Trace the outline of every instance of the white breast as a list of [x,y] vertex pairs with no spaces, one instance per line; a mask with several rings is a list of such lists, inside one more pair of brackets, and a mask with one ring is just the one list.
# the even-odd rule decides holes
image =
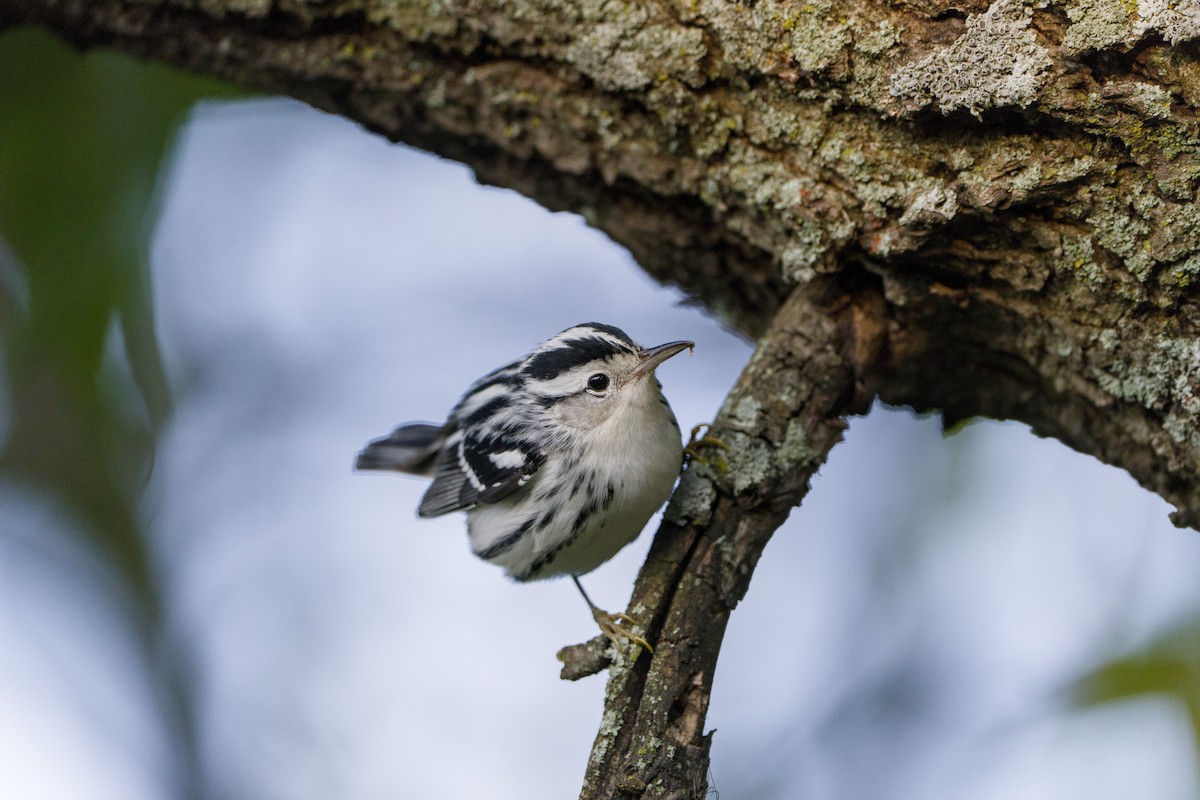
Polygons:
[[[525,491],[499,504],[475,506],[468,514],[468,526],[473,552],[504,568],[509,575],[519,580],[535,580],[564,575],[581,575],[594,569],[638,537],[650,518],[667,500],[681,467],[682,451],[679,429],[653,378],[647,379],[619,398],[626,406],[595,429],[587,431],[571,451],[546,453],[546,460]],[[514,543],[493,555],[488,550],[502,547],[507,538]],[[538,525],[551,510],[554,515],[547,524]],[[513,536],[522,525],[528,528],[519,536]]]

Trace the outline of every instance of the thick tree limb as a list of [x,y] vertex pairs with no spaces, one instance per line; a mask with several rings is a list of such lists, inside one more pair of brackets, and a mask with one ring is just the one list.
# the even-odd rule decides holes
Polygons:
[[844,285],[872,272],[886,287],[894,348],[866,380],[885,400],[963,416],[1013,417],[1124,469],[1177,506],[1176,523],[1200,526],[1200,213],[1200,58],[1200,0],[1128,3],[1116,0],[911,0],[902,4],[876,0],[647,2],[463,0],[429,3],[343,0],[0,0],[0,25],[37,21],[81,46],[108,45],[267,90],[292,94],[396,139],[466,162],[483,180],[515,188],[552,208],[575,210],[623,244],[659,279],[676,283],[742,331],[758,336],[791,287],[832,272]]
[[[643,622],[655,653],[644,653],[632,663],[617,662],[609,677],[603,721],[589,761],[582,798],[651,797],[703,798],[706,794],[710,738],[704,728],[714,671],[730,612],[744,596],[756,564],[769,538],[807,491],[809,481],[846,428],[842,416],[853,409],[856,354],[872,353],[882,327],[869,324],[870,302],[820,296],[815,285],[796,291],[780,309],[713,425],[713,433],[729,445],[727,451],[713,451],[713,460],[694,462],[685,473],[635,585],[628,613]],[[594,642],[563,650],[564,676],[574,678],[605,665]]]

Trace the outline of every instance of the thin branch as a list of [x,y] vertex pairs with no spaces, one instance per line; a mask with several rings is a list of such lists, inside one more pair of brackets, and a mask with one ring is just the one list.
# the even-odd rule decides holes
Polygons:
[[[632,663],[620,660],[612,664],[601,727],[593,746],[581,798],[652,797],[702,798],[706,792],[711,734],[704,731],[713,675],[729,615],[747,590],[753,570],[769,538],[806,493],[810,479],[843,434],[845,414],[855,411],[856,354],[879,351],[854,345],[859,334],[883,328],[853,324],[861,315],[839,313],[812,288],[795,292],[778,312],[713,425],[713,434],[729,445],[706,462],[696,462],[686,471],[636,583],[628,613],[645,624],[655,653],[641,652]],[[562,650],[563,677],[574,678],[603,667],[612,656],[594,641]]]

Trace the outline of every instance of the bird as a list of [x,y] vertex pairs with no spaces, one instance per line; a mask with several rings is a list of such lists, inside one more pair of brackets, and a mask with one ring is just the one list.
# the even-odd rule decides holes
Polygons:
[[679,426],[654,372],[664,361],[695,346],[692,341],[675,341],[645,349],[619,328],[590,321],[565,329],[526,355],[491,372],[471,384],[441,425],[416,421],[398,426],[388,435],[369,442],[356,457],[355,469],[391,471],[433,478],[417,509],[418,517],[431,518],[464,510],[471,551],[479,558],[499,566],[518,583],[571,576],[603,634],[621,650],[621,638],[652,651],[651,644],[623,625],[637,624],[628,614],[603,612],[592,601],[579,580],[633,541],[669,496],[682,467],[684,450]]

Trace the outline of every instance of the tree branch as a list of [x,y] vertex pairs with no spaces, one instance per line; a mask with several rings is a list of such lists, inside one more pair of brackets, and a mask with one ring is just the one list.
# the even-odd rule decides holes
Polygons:
[[[684,474],[635,586],[628,613],[644,623],[654,654],[643,653],[631,664],[619,659],[611,669],[602,724],[589,761],[581,798],[650,797],[704,798],[706,791],[711,734],[703,732],[714,672],[729,615],[746,592],[756,564],[769,538],[807,491],[810,479],[845,430],[843,415],[854,409],[855,355],[878,351],[862,338],[876,338],[883,328],[862,322],[871,316],[849,312],[880,308],[879,303],[824,295],[813,285],[793,293],[771,323],[713,425],[712,433],[728,444],[728,451],[713,450],[711,461],[694,460]],[[575,678],[606,663],[595,641],[562,650],[564,677]]]

